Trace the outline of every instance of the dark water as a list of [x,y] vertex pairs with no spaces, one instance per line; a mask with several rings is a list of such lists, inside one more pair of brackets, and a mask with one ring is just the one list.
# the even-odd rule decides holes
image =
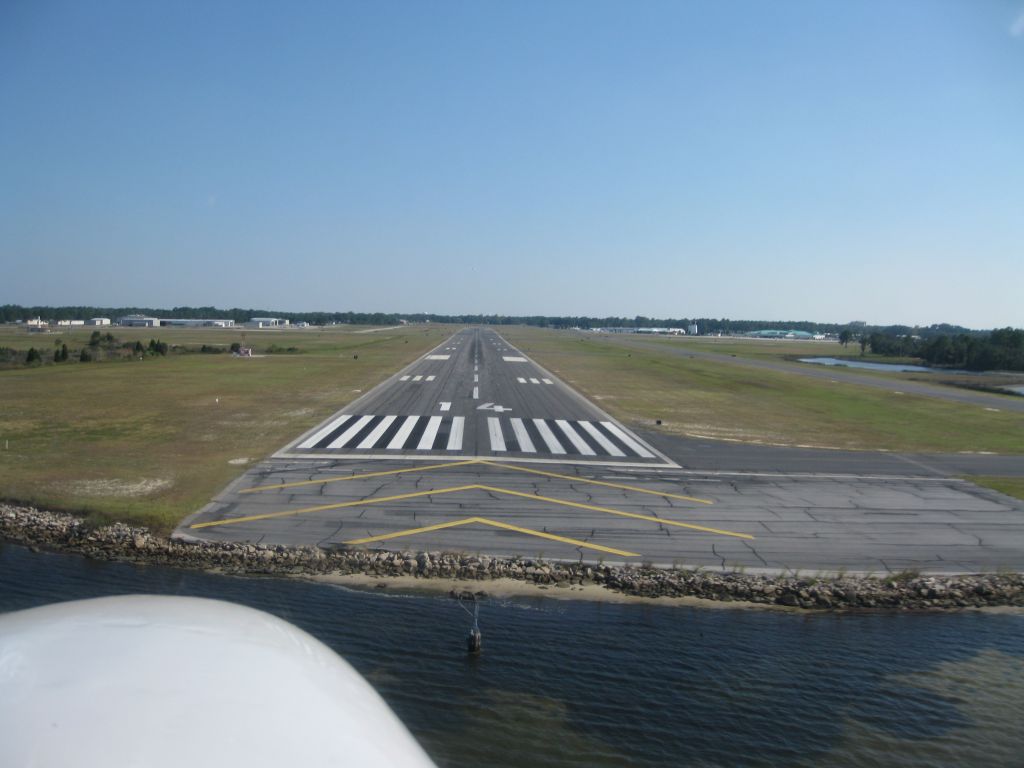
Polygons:
[[954,373],[966,373],[966,371],[943,369],[936,369],[908,364],[876,363],[826,357],[814,357],[812,358],[800,358],[799,362],[841,367],[846,367],[887,372],[931,372]]
[[462,644],[469,620],[456,603],[444,597],[394,596],[289,580],[230,578],[168,568],[96,563],[73,556],[31,553],[21,547],[0,544],[0,612],[69,599],[138,592],[223,598],[262,609],[294,622],[334,648],[371,681],[441,766],[1024,766],[1024,738],[1019,727],[1024,705],[1024,615],[966,613],[942,615],[805,615],[522,599],[486,602],[481,612],[485,654],[467,659]]

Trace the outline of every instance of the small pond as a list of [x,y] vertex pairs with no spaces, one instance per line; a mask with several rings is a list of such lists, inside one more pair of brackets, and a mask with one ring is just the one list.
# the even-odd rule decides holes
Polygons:
[[916,365],[875,363],[840,359],[829,357],[813,357],[809,358],[801,358],[799,362],[833,366],[847,367],[887,372],[928,372],[961,373],[964,371],[953,371],[946,369],[934,369]]

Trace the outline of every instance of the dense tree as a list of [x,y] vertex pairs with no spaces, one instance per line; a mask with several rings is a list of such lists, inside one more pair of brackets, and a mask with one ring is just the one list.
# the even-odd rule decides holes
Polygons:
[[27,365],[38,364],[42,362],[42,359],[39,351],[35,347],[31,347],[26,354],[25,364]]

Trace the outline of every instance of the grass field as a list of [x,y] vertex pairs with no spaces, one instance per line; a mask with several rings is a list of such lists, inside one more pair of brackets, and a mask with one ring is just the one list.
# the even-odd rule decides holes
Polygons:
[[[271,330],[217,329],[108,329],[121,341],[160,339],[173,346],[230,345],[235,340],[260,352],[271,346],[300,348],[301,353],[239,359],[227,354],[170,354],[165,358],[88,363],[71,362],[0,370],[0,497],[88,514],[96,522],[120,518],[167,532],[186,515],[201,507],[251,462],[262,459],[449,336],[454,327],[418,326],[373,332],[355,328]],[[501,334],[625,422],[662,429],[672,433],[786,444],[915,451],[987,451],[1024,454],[1024,415],[983,409],[717,362],[666,355],[557,331],[503,326]],[[75,350],[87,344],[92,328],[70,330],[62,334],[29,334],[22,329],[0,326],[0,345],[24,351],[34,345],[50,359],[57,340]],[[989,477],[990,487],[1017,495],[1024,494],[1019,481]],[[770,354],[790,354],[772,342]],[[741,341],[735,354],[748,353]]]
[[967,478],[978,485],[993,489],[1007,495],[1020,499],[1024,499],[1024,478],[1012,477],[972,476]]
[[[66,363],[0,371],[0,497],[50,508],[84,512],[97,522],[112,519],[131,520],[165,532],[205,503],[246,467],[242,459],[260,460],[440,342],[455,330],[445,326],[416,326],[362,334],[351,328],[269,331],[202,329],[108,329],[120,340],[157,338],[178,345],[225,344],[240,340],[258,351],[272,344],[300,347],[302,353],[243,359],[226,354],[193,354],[99,363]],[[32,345],[53,351],[53,337],[6,329],[0,333],[0,345],[24,349]],[[92,328],[59,336],[68,346],[86,344]]]
[[[532,328],[514,327],[499,329],[516,346],[571,383],[619,419],[649,428],[660,418],[660,429],[669,433],[775,444],[930,452],[987,451],[1010,454],[1024,454],[1024,414],[986,411],[982,408],[848,384],[831,382],[785,373],[744,367],[722,362],[665,355],[649,348],[629,348],[599,337]],[[722,348],[782,356],[792,353],[776,342],[732,342]],[[791,342],[798,355],[815,343]]]

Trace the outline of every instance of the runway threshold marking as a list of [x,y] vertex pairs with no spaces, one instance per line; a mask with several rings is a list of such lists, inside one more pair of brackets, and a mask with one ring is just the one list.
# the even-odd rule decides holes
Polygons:
[[463,491],[478,490],[580,509],[608,514],[737,538],[754,540],[752,535],[664,518],[619,510],[496,487],[483,484],[472,484],[448,488],[427,490],[376,498],[352,500],[291,510],[286,510],[192,524],[190,529],[197,529],[291,516],[344,508],[363,507],[389,502],[407,500],[428,496],[449,494]]
[[478,523],[524,534],[568,544],[578,547],[585,548],[625,557],[639,557],[639,553],[630,552],[545,532],[539,531],[481,517],[470,517],[465,519],[432,525],[364,538],[342,542],[347,545],[356,545],[372,543],[397,538],[411,536],[469,524]]
[[582,477],[551,472],[481,459],[471,459],[463,461],[444,463],[417,467],[314,480],[308,480],[264,486],[257,486],[239,491],[239,495],[278,489],[315,485],[413,472],[420,472],[472,465],[484,465],[500,469],[506,469],[526,473],[629,491],[710,505],[714,503],[710,500],[678,494]]

